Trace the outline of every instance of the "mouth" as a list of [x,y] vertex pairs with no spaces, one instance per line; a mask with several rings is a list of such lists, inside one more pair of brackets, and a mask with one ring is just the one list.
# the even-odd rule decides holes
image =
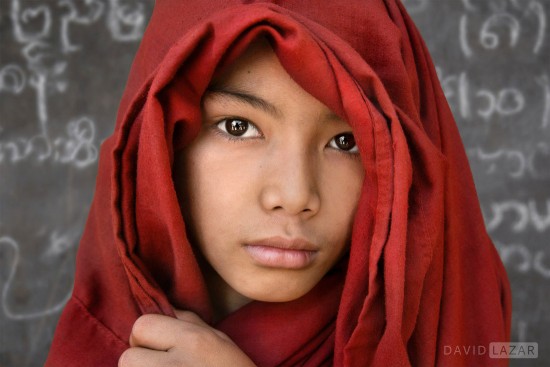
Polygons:
[[308,267],[314,260],[319,250],[314,244],[302,239],[287,239],[280,237],[272,237],[264,239],[252,241],[244,246],[245,251],[250,255],[256,264],[263,266],[272,268],[291,269],[302,269]]

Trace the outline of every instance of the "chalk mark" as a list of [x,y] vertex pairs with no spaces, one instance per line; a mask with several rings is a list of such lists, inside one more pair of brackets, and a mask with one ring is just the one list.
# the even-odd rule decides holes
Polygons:
[[14,252],[14,257],[11,268],[9,272],[8,277],[2,290],[2,309],[7,318],[13,320],[26,320],[39,318],[60,312],[71,297],[72,288],[63,299],[63,300],[44,310],[25,313],[21,313],[15,312],[8,307],[7,301],[10,290],[20,259],[20,251],[19,246],[13,238],[6,236],[2,236],[0,239],[0,248],[2,245],[11,248]]

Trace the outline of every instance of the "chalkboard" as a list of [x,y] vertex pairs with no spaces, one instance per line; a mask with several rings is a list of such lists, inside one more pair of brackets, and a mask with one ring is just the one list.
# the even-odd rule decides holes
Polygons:
[[538,359],[511,359],[511,366],[550,366],[550,304],[548,296],[550,289],[550,32],[547,28],[550,0],[410,0],[405,3],[424,37],[432,55],[446,96],[455,116],[471,165],[486,225],[506,267],[511,282],[513,297],[512,342],[538,342]]
[[[92,198],[100,144],[113,130],[116,112],[133,56],[138,46],[154,3],[149,0],[0,0],[0,367],[41,366],[45,360],[57,320],[72,288],[75,255]],[[547,28],[549,0],[403,0],[424,37],[434,59],[442,86],[455,115],[471,164],[487,227],[508,271],[513,291],[512,342],[539,342],[539,359],[511,360],[511,366],[550,366],[550,305],[545,296],[550,284],[550,84],[550,32]]]
[[58,318],[72,288],[75,255],[93,194],[100,143],[113,132],[116,112],[132,60],[142,36],[154,3],[148,0],[0,0],[0,302],[0,367],[43,366]]

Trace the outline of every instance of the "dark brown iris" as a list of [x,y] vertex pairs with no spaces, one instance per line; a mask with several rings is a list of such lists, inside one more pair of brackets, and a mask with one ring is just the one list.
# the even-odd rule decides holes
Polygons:
[[248,131],[249,124],[247,121],[236,119],[228,119],[225,124],[226,129],[228,133],[234,136],[241,136],[246,133],[247,129]]
[[338,148],[344,150],[344,151],[348,151],[354,148],[356,144],[353,135],[349,133],[344,133],[346,134],[342,134],[335,137],[335,142]]

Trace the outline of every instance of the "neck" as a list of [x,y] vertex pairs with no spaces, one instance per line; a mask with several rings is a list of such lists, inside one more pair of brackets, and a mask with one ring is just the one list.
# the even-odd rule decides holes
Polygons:
[[203,272],[213,308],[214,316],[214,322],[218,322],[233,312],[239,309],[251,301],[250,299],[240,294],[227,284],[211,266],[203,266]]

